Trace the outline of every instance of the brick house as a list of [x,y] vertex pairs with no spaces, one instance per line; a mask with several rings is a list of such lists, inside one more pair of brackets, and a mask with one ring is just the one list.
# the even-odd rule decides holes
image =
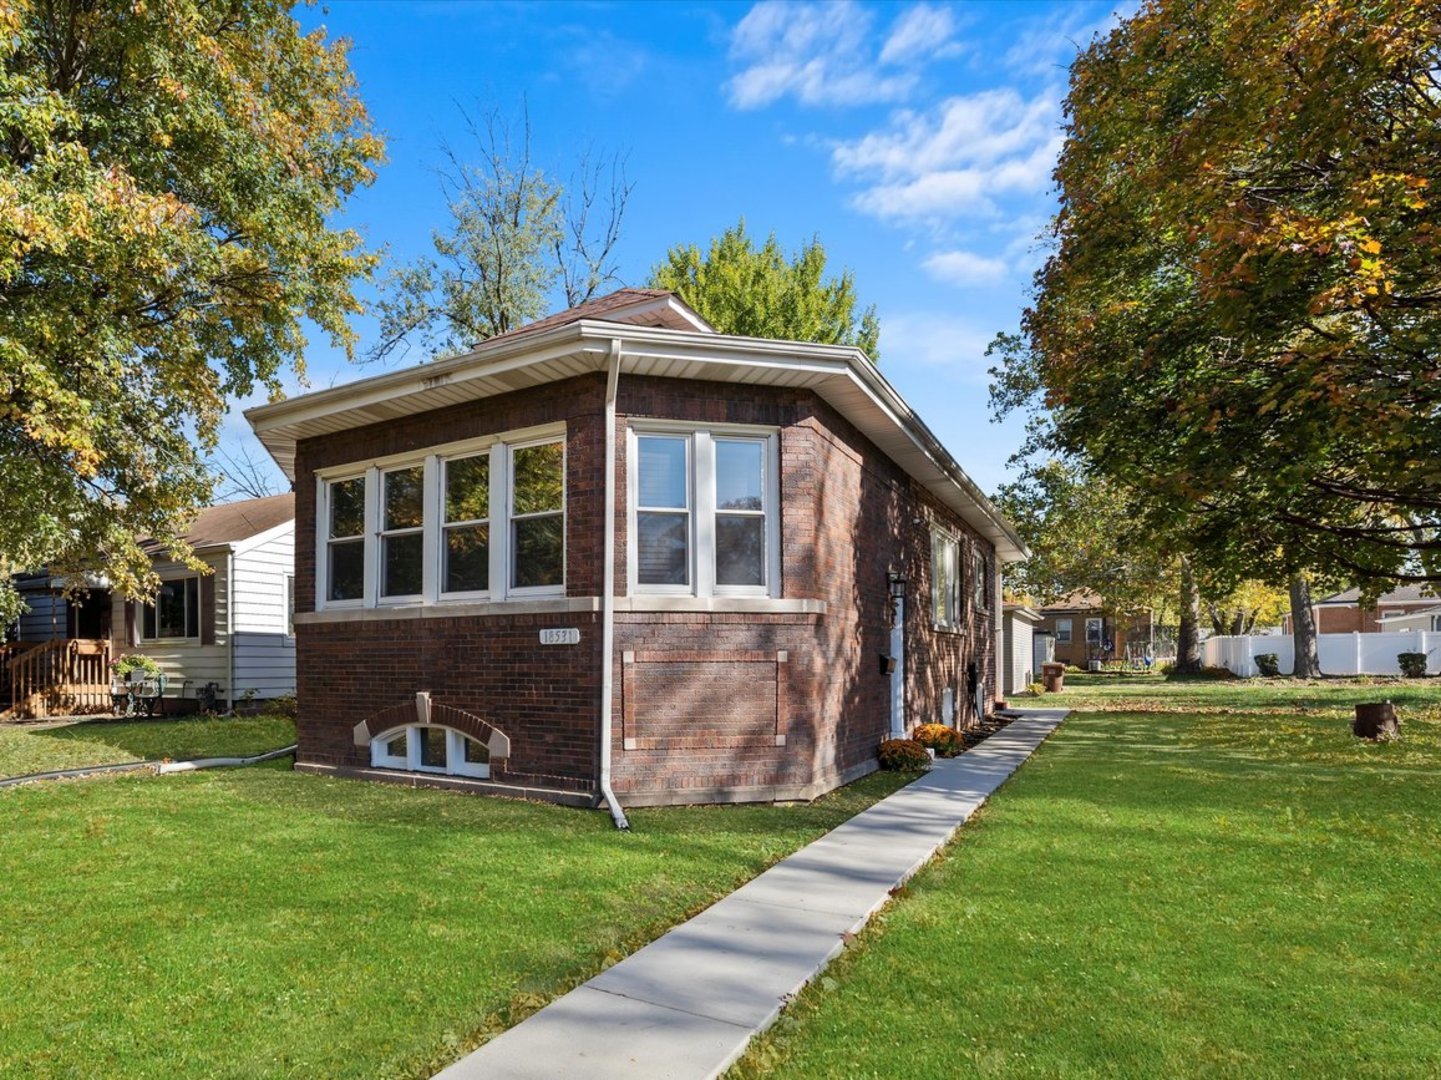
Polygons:
[[[1423,586],[1413,585],[1401,587],[1378,597],[1374,604],[1363,606],[1360,601],[1360,590],[1354,588],[1330,595],[1313,605],[1318,633],[1369,633],[1389,631],[1399,628],[1392,620],[1431,611],[1438,606],[1437,596],[1427,594]],[[1283,616],[1283,633],[1291,634],[1291,615]],[[1422,629],[1437,629],[1425,620],[1420,620]],[[1406,628],[1412,628],[1409,621]]]
[[1158,650],[1166,651],[1172,646],[1160,640],[1150,612],[1122,615],[1107,610],[1101,596],[1088,591],[1078,591],[1058,602],[1040,608],[1042,620],[1036,632],[1051,635],[1055,643],[1055,661],[1084,668],[1090,660],[1136,660],[1148,652],[1156,659]]
[[811,798],[874,769],[877,743],[924,720],[971,725],[996,697],[1000,563],[1026,554],[1014,531],[868,360],[855,348],[722,336],[669,292],[628,289],[487,341],[472,352],[250,410],[247,419],[296,487],[296,573],[300,770],[543,797],[582,805],[628,805]]

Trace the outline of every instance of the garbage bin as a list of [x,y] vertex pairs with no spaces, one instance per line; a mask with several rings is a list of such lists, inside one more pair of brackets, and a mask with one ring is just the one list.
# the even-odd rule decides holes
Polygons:
[[1042,677],[1047,692],[1060,692],[1064,687],[1065,664],[1056,662],[1042,663]]

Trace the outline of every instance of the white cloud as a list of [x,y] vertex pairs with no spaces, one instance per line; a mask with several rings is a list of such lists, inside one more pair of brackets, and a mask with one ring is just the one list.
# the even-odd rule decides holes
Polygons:
[[1006,279],[1011,271],[1006,259],[988,257],[964,250],[952,250],[934,253],[922,262],[923,268],[938,280],[959,285],[994,285]]
[[1003,57],[1004,65],[1018,74],[1048,76],[1063,76],[1080,49],[1086,47],[1097,34],[1108,33],[1123,15],[1121,7],[1100,19],[1088,18],[1092,13],[1084,9],[1063,7],[1046,17],[1032,21],[1025,25]]
[[882,322],[879,347],[883,372],[894,366],[938,372],[958,381],[983,385],[989,382],[988,370],[992,362],[985,357],[985,350],[995,335],[994,327],[984,327],[959,316],[922,311],[905,313],[887,313]]
[[963,50],[953,39],[957,29],[956,20],[950,8],[921,3],[901,14],[895,21],[878,58],[881,64],[899,64],[927,58],[934,55],[955,55]]
[[905,100],[917,86],[921,66],[933,58],[956,54],[955,20],[949,9],[921,3],[898,16],[877,55],[874,13],[850,0],[822,3],[761,0],[738,22],[731,35],[730,56],[742,67],[727,83],[731,104],[742,109],[761,108],[790,95],[803,105],[825,106],[891,103]]
[[997,199],[1009,195],[1041,195],[1049,186],[1051,172],[1063,141],[1059,131],[1059,91],[1047,90],[1027,99],[1011,87],[948,98],[927,114],[902,109],[893,115],[887,128],[835,146],[831,155],[838,174],[859,179],[865,187],[852,198],[856,208],[882,219],[938,223],[965,217],[990,217],[998,213]]

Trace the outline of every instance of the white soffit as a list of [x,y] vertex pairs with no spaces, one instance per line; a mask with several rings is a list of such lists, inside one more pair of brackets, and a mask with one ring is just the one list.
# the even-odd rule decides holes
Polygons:
[[1015,531],[859,349],[719,335],[709,330],[688,330],[584,320],[537,332],[492,340],[471,352],[248,410],[245,414],[259,438],[289,478],[294,479],[295,442],[604,370],[613,342],[620,342],[622,374],[690,379],[813,390],[936,497],[995,545],[1002,561],[1024,560],[1029,554]]

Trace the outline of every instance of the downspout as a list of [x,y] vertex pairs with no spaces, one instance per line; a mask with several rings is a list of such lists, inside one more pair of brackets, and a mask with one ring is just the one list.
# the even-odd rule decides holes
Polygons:
[[616,337],[611,343],[607,364],[607,379],[604,415],[605,433],[605,461],[603,547],[601,710],[600,715],[600,754],[599,789],[617,828],[629,830],[629,823],[611,785],[613,714],[614,623],[616,495],[615,475],[616,457],[616,403],[621,356],[621,341]]
[[[235,713],[235,644],[234,621],[234,576],[235,568],[234,551],[233,547],[227,547],[226,562],[227,572],[225,585],[226,621],[227,682],[228,712]],[[219,590],[217,589],[217,603],[219,603]]]

